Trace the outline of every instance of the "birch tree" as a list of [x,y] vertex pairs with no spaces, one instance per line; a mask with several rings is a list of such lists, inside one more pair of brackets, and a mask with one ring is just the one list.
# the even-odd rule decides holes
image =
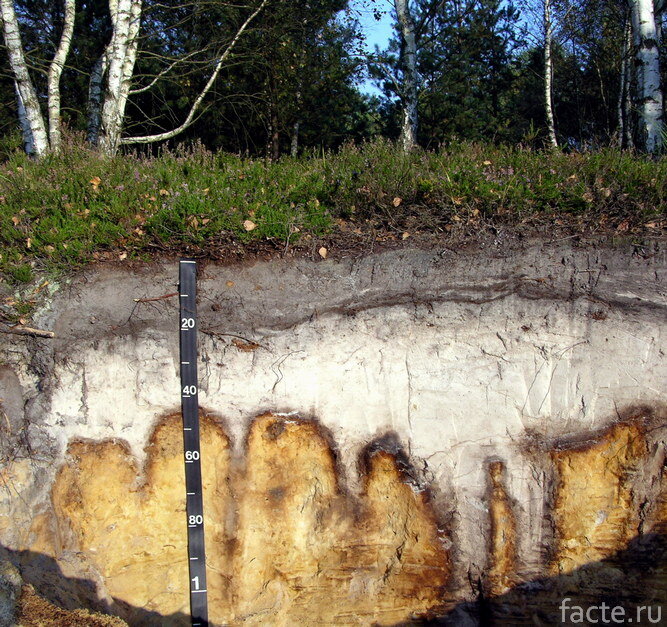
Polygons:
[[553,63],[552,58],[554,26],[552,16],[552,0],[543,0],[543,18],[544,40],[544,84],[545,114],[550,147],[557,148],[558,144],[555,131],[555,123],[553,103]]
[[60,122],[61,111],[60,96],[60,80],[72,41],[75,13],[75,0],[65,0],[62,33],[54,56],[49,65],[47,83],[48,132],[41,106],[26,60],[17,17],[13,0],[0,0],[0,20],[2,24],[4,40],[15,85],[18,115],[22,133],[24,147],[27,153],[38,157],[44,154],[50,149],[57,152],[60,148],[61,141]]
[[387,49],[370,67],[373,77],[382,80],[381,84],[389,100],[388,110],[393,112],[390,125],[397,128],[401,147],[407,151],[416,144],[418,129],[420,145],[436,146],[451,135],[478,139],[486,133],[499,137],[505,129],[505,100],[502,96],[512,79],[509,67],[511,55],[516,48],[515,27],[518,14],[511,4],[502,5],[498,0],[415,0],[402,6],[395,2],[396,13],[395,34]]
[[[124,136],[127,119],[126,109],[130,98],[150,90],[180,63],[194,56],[210,51],[211,47],[188,54],[171,62],[145,86],[135,86],[135,67],[142,38],[142,21],[148,8],[171,12],[172,8],[168,3],[139,0],[108,0],[109,37],[101,54],[89,70],[87,137],[89,142],[108,154],[115,154],[121,145],[157,142],[175,137],[194,122],[205,98],[210,92],[221,70],[230,57],[239,40],[270,0],[255,0],[245,20],[232,33],[231,38],[212,60],[199,61],[200,67],[205,64],[212,68],[206,77],[205,84],[196,95],[183,122],[168,130],[153,134],[130,137]],[[28,64],[20,32],[14,0],[0,0],[0,15],[6,47],[15,82],[18,111],[26,151],[39,157],[49,150],[59,151],[61,141],[60,122],[61,101],[60,82],[72,41],[76,9],[74,0],[62,0],[64,9],[62,30],[57,47],[46,37],[48,45],[56,51],[49,62],[46,80],[46,120]],[[209,9],[206,4],[195,0],[174,3],[173,9],[178,13],[175,29],[183,26],[183,16],[192,8],[192,14]],[[34,15],[25,12],[20,18],[29,23],[34,21]],[[38,32],[40,39],[45,39],[44,32]],[[233,7],[237,11],[242,11],[243,7]]]
[[419,38],[429,27],[438,11],[446,4],[447,0],[416,0],[412,4],[407,0],[394,0],[398,40],[398,76],[391,75],[386,66],[387,60],[375,65],[372,71],[388,77],[395,89],[401,104],[401,116],[399,141],[404,151],[412,150],[417,143],[420,80],[418,70]]
[[75,0],[66,0],[62,35],[57,49],[48,70],[48,104],[47,102],[50,148],[57,153],[61,147],[61,94],[60,83],[62,74],[72,41],[75,18]]
[[[109,154],[115,153],[119,147],[126,106],[135,66],[142,13],[142,0],[108,0],[112,27],[111,39],[105,51],[93,71],[92,75],[96,81],[106,73],[106,87],[99,112],[99,126],[96,119],[92,120],[94,131],[88,133],[94,143],[99,144],[103,151]],[[96,87],[91,83],[91,99],[96,99],[91,108],[97,115],[98,109]]]
[[[659,32],[654,0],[629,0],[633,39],[636,76],[636,106],[639,118],[638,138],[640,146],[649,153],[656,153],[661,149],[663,142],[663,96],[661,83],[659,51]],[[658,10],[662,9],[662,3],[658,3]]]
[[418,118],[418,86],[417,63],[417,40],[414,20],[407,0],[395,0],[395,5],[400,34],[400,62],[402,71],[401,94],[402,112],[400,142],[404,151],[408,151],[414,148],[417,142]]
[[544,118],[546,125],[547,144],[553,148],[559,147],[556,130],[556,118],[554,96],[554,83],[555,79],[554,58],[556,46],[562,46],[567,30],[564,24],[570,21],[575,11],[575,6],[573,0],[520,0],[519,5],[527,22],[528,28],[524,34],[536,45],[542,47],[543,53],[542,73],[543,77],[542,88],[544,107]]
[[46,127],[35,88],[29,73],[25,57],[13,0],[0,0],[0,13],[2,21],[4,39],[10,65],[13,75],[17,101],[19,120],[22,132],[24,147],[27,153],[40,156],[48,150],[48,139]]

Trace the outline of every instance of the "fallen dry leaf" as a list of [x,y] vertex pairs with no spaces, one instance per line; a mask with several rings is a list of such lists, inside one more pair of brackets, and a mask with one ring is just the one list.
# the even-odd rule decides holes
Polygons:
[[17,226],[20,222],[20,218],[16,217],[18,216],[14,216],[11,218],[14,225]]
[[250,220],[245,220],[243,223],[244,229],[247,231],[251,231],[255,229],[257,225],[253,222]]
[[26,246],[27,248],[31,248],[32,244],[32,241],[30,237],[28,237],[26,241]]
[[123,260],[127,258],[127,254],[128,253],[124,252],[120,254],[119,257],[120,260]]
[[398,207],[401,204],[402,200],[400,197],[395,197],[392,202],[392,203],[394,207]]
[[170,194],[170,192],[168,190],[164,189],[160,189],[159,191],[159,195],[162,196],[169,196]]
[[404,240],[410,237],[410,233],[408,232],[404,232],[402,235],[402,239]]
[[235,286],[235,285],[234,281],[229,280],[226,282],[226,286],[229,288],[231,288]]
[[326,247],[321,247],[318,251],[319,255],[324,259],[326,259],[328,252],[328,251]]
[[624,220],[618,225],[616,230],[619,231],[625,231],[629,230],[629,222],[628,220]]
[[484,160],[486,161],[483,161],[483,165],[486,166],[492,165],[492,162],[488,160]]

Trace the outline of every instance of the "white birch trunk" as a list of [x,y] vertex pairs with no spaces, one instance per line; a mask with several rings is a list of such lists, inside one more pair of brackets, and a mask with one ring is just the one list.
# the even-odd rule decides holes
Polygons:
[[27,120],[26,112],[18,85],[15,80],[14,84],[17,100],[17,104],[19,123],[21,128],[22,134],[24,151],[29,155],[34,154],[35,150],[33,136],[28,119]]
[[643,149],[650,153],[656,153],[661,149],[663,141],[663,98],[661,85],[658,40],[653,0],[630,0],[633,35],[635,46],[635,61],[637,76],[637,108],[640,118],[639,123],[640,127],[638,133]]
[[402,111],[401,134],[400,139],[403,150],[408,151],[416,146],[418,122],[418,89],[416,36],[414,22],[411,16],[407,0],[395,0],[395,6],[402,40],[401,53],[401,58],[403,73],[403,79],[401,89]]
[[99,143],[106,153],[114,154],[119,146],[128,93],[136,58],[137,38],[139,33],[142,7],[142,0],[110,0],[109,5],[112,18],[112,36],[108,51],[107,83],[102,106],[99,136]]
[[142,8],[142,4],[141,0],[133,0],[131,10],[131,18],[128,36],[128,44],[122,69],[122,74],[119,95],[119,102],[118,106],[121,120],[125,117],[125,110],[132,82],[137,55],[138,47],[138,38],[140,29]]
[[60,97],[60,80],[66,59],[71,45],[74,27],[75,15],[75,0],[65,0],[65,9],[63,29],[59,45],[49,68],[48,79],[48,101],[49,139],[51,149],[56,152],[60,150],[61,140],[61,133],[60,114],[61,110]]
[[544,86],[545,110],[549,143],[553,148],[557,148],[558,144],[555,131],[555,121],[553,107],[553,62],[552,57],[553,35],[553,24],[551,10],[551,0],[543,0],[544,50]]
[[2,23],[5,45],[7,49],[10,65],[14,75],[18,101],[19,115],[23,133],[24,145],[29,153],[39,157],[47,151],[49,146],[46,128],[35,89],[29,74],[24,55],[17,18],[14,7],[13,0],[0,0],[0,15]]

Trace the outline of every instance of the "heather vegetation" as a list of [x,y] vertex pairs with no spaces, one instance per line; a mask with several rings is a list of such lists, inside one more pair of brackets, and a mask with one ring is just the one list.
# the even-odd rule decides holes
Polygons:
[[108,158],[78,143],[36,162],[17,150],[0,168],[0,268],[12,283],[31,282],[36,274],[73,268],[97,259],[140,259],[155,253],[217,256],[237,244],[267,246],[279,251],[308,248],[320,241],[335,242],[356,233],[394,238],[415,237],[422,233],[477,233],[507,225],[520,230],[528,224],[562,225],[580,232],[612,231],[625,235],[658,233],[667,203],[667,164],[612,149],[573,154],[473,143],[453,143],[436,151],[416,150],[405,154],[385,139],[276,161],[241,157],[225,152],[212,153],[199,144],[149,156],[130,154]]

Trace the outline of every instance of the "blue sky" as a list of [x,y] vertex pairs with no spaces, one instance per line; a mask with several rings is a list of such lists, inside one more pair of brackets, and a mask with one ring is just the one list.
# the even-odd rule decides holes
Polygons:
[[[385,48],[392,33],[392,13],[394,5],[393,0],[351,0],[350,5],[353,17],[358,20],[366,39],[366,48],[368,52],[373,52],[377,44],[381,49]],[[360,89],[364,92],[377,95],[380,93],[370,81],[366,81],[360,85]],[[381,20],[376,20],[374,16],[373,7],[381,13]]]
[[[367,46],[370,51],[374,50],[376,43],[381,48],[385,47],[391,34],[392,28],[392,14],[394,5],[393,0],[351,0],[350,5],[353,16],[358,19],[366,37]],[[373,7],[382,14],[379,21],[375,19],[372,8]]]
[[[350,8],[353,17],[358,20],[366,39],[366,46],[367,52],[373,52],[377,44],[382,49],[386,47],[393,30],[393,15],[395,11],[394,0],[350,0]],[[369,81],[365,81],[359,87],[363,92],[375,95],[382,93]],[[526,25],[531,19],[529,15],[523,12],[519,22],[520,25]],[[380,12],[381,20],[375,20],[373,8]]]

